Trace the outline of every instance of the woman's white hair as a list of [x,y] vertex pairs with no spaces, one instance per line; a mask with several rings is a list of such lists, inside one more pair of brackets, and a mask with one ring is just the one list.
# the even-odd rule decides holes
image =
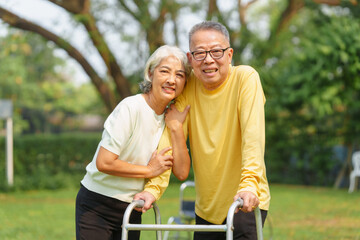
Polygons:
[[152,86],[152,78],[150,78],[150,75],[153,75],[155,68],[159,65],[162,60],[170,56],[174,56],[175,57],[181,62],[185,69],[186,78],[186,80],[189,75],[191,71],[190,65],[188,64],[188,60],[186,55],[180,48],[173,46],[164,45],[160,47],[151,55],[146,63],[144,71],[144,80],[139,84],[140,88],[140,89],[143,93],[147,93],[151,90]]

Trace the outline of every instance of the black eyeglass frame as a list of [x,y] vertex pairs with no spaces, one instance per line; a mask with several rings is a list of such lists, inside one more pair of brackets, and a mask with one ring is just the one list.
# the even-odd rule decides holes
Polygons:
[[[203,61],[207,56],[207,54],[211,54],[209,55],[214,59],[219,59],[223,57],[224,56],[224,52],[231,47],[226,47],[228,48],[220,49],[213,49],[206,51],[195,51],[191,52],[191,54],[196,61]],[[203,53],[201,52],[205,52],[205,54],[204,58],[200,59],[196,59],[194,55],[196,53]],[[222,51],[222,55],[219,57],[214,57],[211,52],[214,51],[218,51],[220,50]]]

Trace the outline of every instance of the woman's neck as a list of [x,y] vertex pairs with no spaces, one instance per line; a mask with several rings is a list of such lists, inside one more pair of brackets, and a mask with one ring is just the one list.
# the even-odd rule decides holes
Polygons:
[[159,115],[163,114],[168,103],[166,102],[157,100],[151,93],[145,93],[147,94],[143,94],[144,98],[147,103],[154,111],[157,115]]

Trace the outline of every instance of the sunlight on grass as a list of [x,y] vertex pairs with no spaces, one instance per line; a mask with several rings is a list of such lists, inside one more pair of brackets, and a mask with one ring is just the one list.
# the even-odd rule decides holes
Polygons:
[[[347,194],[347,189],[337,190],[326,188],[309,187],[285,185],[271,185],[271,205],[268,218],[264,230],[264,239],[270,239],[270,234],[272,229],[274,240],[302,240],[306,239],[313,240],[360,240],[360,190],[352,194]],[[4,193],[0,193],[0,240],[6,240],[75,239],[75,224],[74,224],[76,189],[54,191],[39,191]],[[166,223],[169,217],[177,215],[179,206],[179,184],[170,184],[170,186],[158,204],[161,213],[162,223]],[[156,239],[154,231],[142,231],[140,240],[151,240]],[[143,215],[143,223],[154,223],[154,214],[152,210]],[[191,191],[190,196],[196,193]],[[183,231],[182,235],[187,236]]]

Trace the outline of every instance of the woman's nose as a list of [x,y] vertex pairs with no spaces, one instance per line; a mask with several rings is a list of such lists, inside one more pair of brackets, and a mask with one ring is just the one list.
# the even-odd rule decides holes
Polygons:
[[172,84],[175,83],[175,77],[177,76],[173,75],[171,75],[167,78],[167,82]]

